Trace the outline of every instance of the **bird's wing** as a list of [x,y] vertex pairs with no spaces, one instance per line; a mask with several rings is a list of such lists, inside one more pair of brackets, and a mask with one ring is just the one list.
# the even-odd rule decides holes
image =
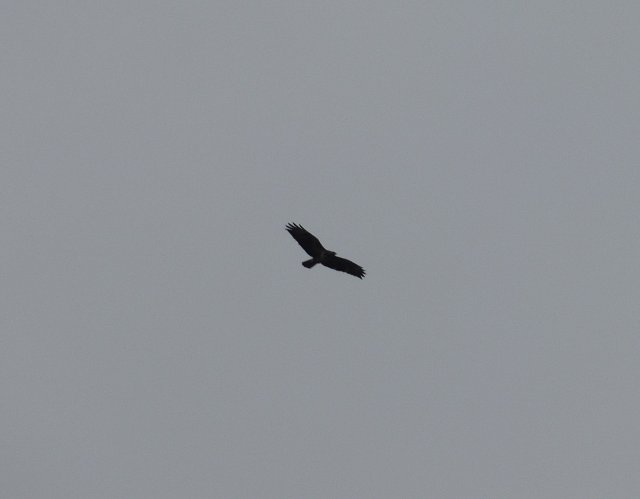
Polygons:
[[321,263],[327,267],[331,268],[335,270],[345,272],[361,279],[365,276],[365,271],[363,268],[351,261],[334,255],[334,256],[325,257]]
[[304,250],[308,254],[312,257],[318,257],[324,249],[322,245],[318,239],[301,226],[290,222],[285,228]]

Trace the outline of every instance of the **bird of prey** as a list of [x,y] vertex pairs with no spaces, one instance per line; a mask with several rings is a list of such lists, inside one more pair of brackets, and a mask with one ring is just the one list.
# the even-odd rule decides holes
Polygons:
[[329,268],[339,271],[345,272],[361,279],[364,277],[365,273],[364,269],[353,262],[343,258],[336,256],[336,252],[327,250],[322,245],[319,240],[300,225],[293,223],[289,223],[285,228],[303,249],[312,258],[303,262],[302,265],[309,269],[319,263]]

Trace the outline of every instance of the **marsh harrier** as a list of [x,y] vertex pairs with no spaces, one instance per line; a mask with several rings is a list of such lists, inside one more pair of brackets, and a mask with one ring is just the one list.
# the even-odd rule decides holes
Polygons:
[[365,276],[365,272],[363,268],[349,260],[336,256],[336,252],[325,249],[317,238],[301,226],[290,222],[285,228],[311,258],[303,262],[302,265],[309,269],[319,263],[329,268],[339,271],[348,273],[361,279]]

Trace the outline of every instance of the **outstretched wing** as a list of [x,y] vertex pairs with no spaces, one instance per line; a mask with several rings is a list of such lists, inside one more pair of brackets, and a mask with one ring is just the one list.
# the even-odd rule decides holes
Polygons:
[[321,262],[324,265],[335,270],[345,272],[361,279],[365,276],[365,270],[361,267],[353,262],[348,260],[334,255],[325,257]]
[[308,254],[312,257],[316,257],[320,256],[324,249],[319,240],[305,229],[301,226],[290,222],[285,228],[304,250]]

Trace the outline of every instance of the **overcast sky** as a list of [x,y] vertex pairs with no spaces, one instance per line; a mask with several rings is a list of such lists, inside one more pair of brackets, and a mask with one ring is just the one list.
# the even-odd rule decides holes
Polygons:
[[[0,17],[1,56],[0,195],[2,242],[0,249],[0,488],[5,498],[273,498],[640,498],[640,4],[636,1],[433,1],[250,1],[120,2],[7,1]],[[287,222],[301,223],[330,248],[367,269],[364,281],[318,266],[309,271],[299,264],[308,257],[283,228]]]

